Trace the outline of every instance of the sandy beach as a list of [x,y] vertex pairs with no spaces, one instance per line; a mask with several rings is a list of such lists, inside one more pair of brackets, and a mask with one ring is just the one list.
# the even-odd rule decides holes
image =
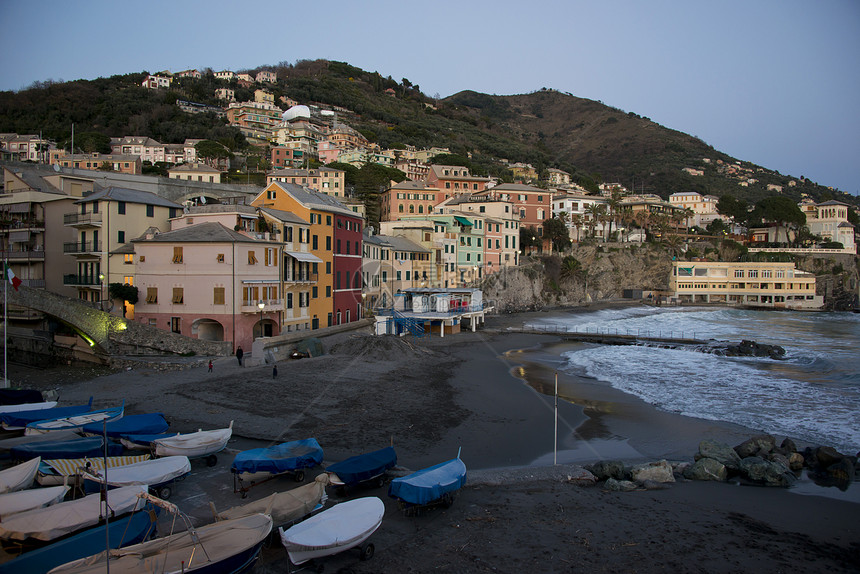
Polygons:
[[[470,471],[468,480],[451,509],[431,509],[416,517],[405,517],[382,489],[359,489],[348,496],[380,496],[386,503],[386,517],[373,539],[377,553],[369,562],[359,562],[357,552],[347,552],[325,560],[326,572],[566,572],[571,571],[678,572],[796,571],[809,572],[860,572],[860,505],[831,497],[809,496],[783,490],[715,483],[677,482],[664,489],[621,493],[574,485],[567,480],[581,465],[607,459],[692,461],[700,440],[710,438],[736,445],[756,432],[752,429],[661,412],[631,396],[590,380],[560,375],[558,465],[553,467],[553,396],[556,337],[507,333],[506,328],[527,322],[530,314],[488,317],[485,331],[416,340],[348,334],[324,341],[326,355],[280,363],[274,380],[271,366],[241,368],[235,358],[218,358],[209,374],[204,358],[193,358],[183,370],[134,369],[73,382],[58,382],[46,371],[17,369],[12,378],[38,388],[58,388],[63,404],[74,404],[95,396],[97,406],[111,406],[125,399],[128,413],[163,412],[177,432],[235,425],[231,451],[314,436],[324,448],[326,463],[394,444],[401,469],[416,470],[460,455]],[[220,507],[242,503],[229,489],[229,453],[223,454],[215,468],[194,465],[185,497],[177,503],[199,521],[206,521],[205,498],[213,498]],[[256,572],[286,572],[284,549],[265,548]],[[287,490],[296,483],[271,481],[271,488]]]

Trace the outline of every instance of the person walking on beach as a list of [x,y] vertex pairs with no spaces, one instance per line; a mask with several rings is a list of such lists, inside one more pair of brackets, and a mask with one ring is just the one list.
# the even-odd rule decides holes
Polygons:
[[274,380],[276,378],[278,373],[277,364],[274,364],[273,367],[272,376]]
[[210,360],[208,364],[208,372],[212,372],[213,370],[213,363],[211,359]]
[[236,351],[236,355],[238,362],[239,366],[242,366],[243,351],[241,347],[242,346],[238,346]]

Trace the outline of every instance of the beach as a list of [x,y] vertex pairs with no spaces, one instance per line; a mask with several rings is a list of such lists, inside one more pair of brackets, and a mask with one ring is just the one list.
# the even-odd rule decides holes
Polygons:
[[[708,438],[736,445],[757,432],[753,429],[659,411],[637,398],[587,379],[558,374],[566,399],[558,402],[558,465],[553,465],[555,348],[557,337],[507,332],[537,314],[489,316],[483,331],[420,339],[344,334],[324,342],[324,356],[281,362],[275,379],[270,366],[240,367],[235,357],[215,359],[212,373],[207,372],[208,358],[191,358],[182,370],[139,368],[62,384],[37,371],[11,374],[42,388],[57,388],[64,404],[76,404],[94,396],[97,406],[112,406],[125,399],[127,413],[163,412],[174,430],[185,432],[234,425],[234,439],[213,469],[196,463],[177,503],[199,523],[207,521],[207,497],[221,507],[243,502],[230,491],[230,453],[262,445],[315,436],[325,451],[325,464],[394,444],[401,472],[423,468],[460,455],[469,470],[467,483],[450,509],[433,508],[415,517],[405,517],[383,488],[358,488],[348,496],[380,496],[387,506],[384,522],[372,538],[377,552],[371,561],[359,562],[357,552],[347,552],[325,560],[326,571],[361,572],[561,572],[585,570],[637,572],[692,571],[708,572],[751,571],[860,572],[860,529],[856,518],[860,505],[830,497],[801,495],[787,490],[717,483],[676,482],[663,489],[622,493],[578,485],[567,480],[586,464],[608,459],[692,461],[700,440]],[[256,572],[286,571],[284,549],[271,547],[263,551]],[[248,498],[294,487],[295,482],[275,480]]]

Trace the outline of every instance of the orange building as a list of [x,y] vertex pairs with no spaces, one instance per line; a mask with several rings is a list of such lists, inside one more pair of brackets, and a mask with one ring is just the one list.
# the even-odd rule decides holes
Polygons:
[[441,201],[439,189],[420,181],[404,180],[385,191],[381,196],[381,208],[380,219],[384,221],[394,221],[403,216],[430,214],[437,203]]

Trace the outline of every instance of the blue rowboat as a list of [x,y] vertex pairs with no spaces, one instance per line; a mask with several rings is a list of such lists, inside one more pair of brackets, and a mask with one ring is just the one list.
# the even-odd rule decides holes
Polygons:
[[82,414],[92,410],[93,397],[90,397],[88,404],[63,407],[56,407],[48,409],[39,409],[24,411],[12,412],[0,414],[0,425],[7,430],[17,430],[24,429],[29,424],[39,421],[52,418],[72,416]]
[[[234,479],[234,492],[241,492],[244,497],[251,486],[263,482],[281,474],[291,473],[297,482],[302,482],[304,478],[304,469],[313,467],[322,463],[324,452],[315,438],[288,442],[264,448],[252,449],[241,452],[236,456],[231,466]],[[246,481],[251,484],[245,486]]]
[[453,502],[453,496],[466,482],[466,466],[458,457],[451,460],[420,470],[408,476],[395,479],[391,482],[388,495],[408,505],[420,506],[438,502],[448,505]]
[[95,410],[82,414],[45,419],[30,423],[25,427],[25,434],[36,434],[62,430],[75,430],[80,429],[88,424],[114,421],[122,418],[124,413],[124,400],[122,406],[105,409]]
[[[57,441],[46,441],[16,446],[11,449],[10,454],[11,458],[18,460],[29,460],[41,456],[43,460],[54,459],[75,459],[87,457],[97,457],[105,455],[105,438],[99,437],[88,437],[77,439]],[[119,456],[123,450],[122,445],[108,441],[107,456]]]
[[165,433],[169,426],[162,413],[145,413],[147,414],[129,415],[124,416],[120,419],[111,421],[105,424],[101,422],[97,422],[84,425],[82,429],[84,433],[94,435],[102,436],[106,431],[107,436],[116,438],[130,434],[156,434]]
[[353,486],[363,482],[378,481],[381,487],[385,472],[397,464],[397,456],[393,447],[386,448],[371,452],[351,457],[345,460],[331,465],[326,468],[326,472],[330,474],[331,482],[333,486]]

